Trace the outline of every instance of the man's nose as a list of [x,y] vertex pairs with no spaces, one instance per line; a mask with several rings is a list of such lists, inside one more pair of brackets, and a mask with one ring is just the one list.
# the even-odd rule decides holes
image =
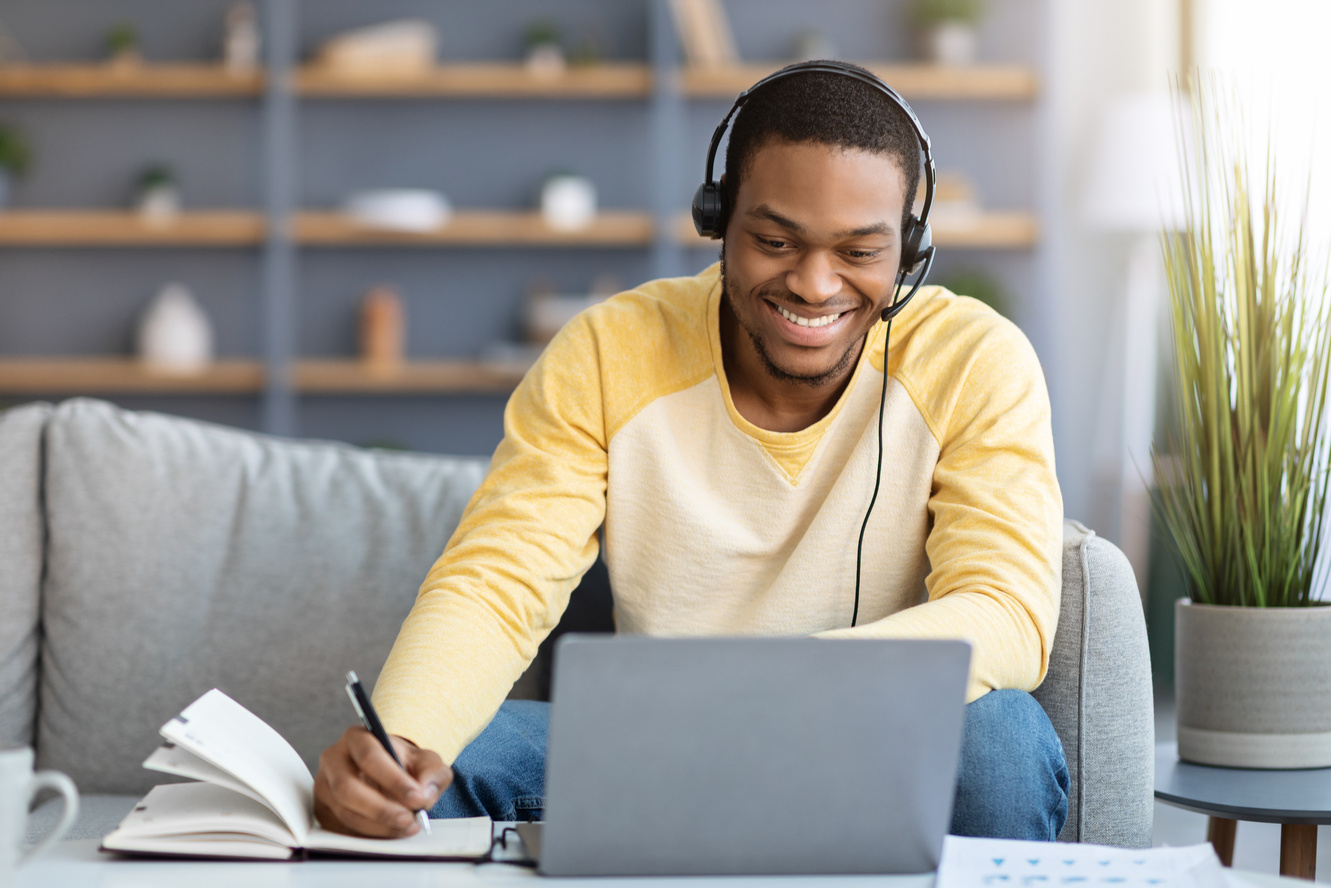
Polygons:
[[842,290],[842,282],[833,265],[832,259],[826,252],[819,250],[809,250],[801,256],[795,267],[787,274],[787,287],[794,294],[811,303],[822,303],[834,297]]

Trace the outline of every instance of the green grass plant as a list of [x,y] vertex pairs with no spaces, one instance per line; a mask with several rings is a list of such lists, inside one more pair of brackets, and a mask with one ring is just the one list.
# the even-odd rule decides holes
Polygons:
[[1155,504],[1180,556],[1191,600],[1195,603],[1263,607],[1293,607],[1314,604],[1328,487],[1328,438],[1325,413],[1331,358],[1331,333],[1326,256],[1314,260],[1307,237],[1307,187],[1300,207],[1279,207],[1275,155],[1268,139],[1263,178],[1255,183],[1244,144],[1246,128],[1240,103],[1214,79],[1193,91],[1193,147],[1179,140],[1186,185],[1187,226],[1161,237],[1172,311],[1177,401],[1176,429],[1165,436],[1166,456],[1154,454],[1159,489]]

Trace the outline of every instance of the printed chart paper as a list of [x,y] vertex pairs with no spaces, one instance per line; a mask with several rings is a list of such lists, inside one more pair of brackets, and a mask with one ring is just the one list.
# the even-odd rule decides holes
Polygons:
[[1204,888],[1232,884],[1209,843],[1174,848],[1128,849],[1097,845],[956,837],[946,836],[935,888]]

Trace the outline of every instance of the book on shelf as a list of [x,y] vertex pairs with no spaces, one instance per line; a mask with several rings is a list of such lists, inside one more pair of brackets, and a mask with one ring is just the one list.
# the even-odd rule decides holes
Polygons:
[[728,20],[719,0],[671,0],[671,8],[687,61],[692,66],[717,68],[737,65],[740,60]]
[[167,742],[152,753],[143,765],[148,769],[197,781],[165,784],[153,788],[102,842],[102,850],[128,853],[215,858],[288,859],[310,856],[353,856],[456,860],[485,860],[491,851],[493,823],[486,817],[432,821],[432,832],[396,839],[379,839],[345,835],[319,827],[313,815],[313,778],[299,754],[273,728],[219,690],[213,688],[164,725],[160,732]]

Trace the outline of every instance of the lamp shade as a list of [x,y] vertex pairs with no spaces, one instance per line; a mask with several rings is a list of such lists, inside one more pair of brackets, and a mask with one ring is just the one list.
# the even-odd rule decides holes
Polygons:
[[1183,182],[1179,152],[1180,135],[1186,145],[1191,143],[1191,114],[1184,102],[1163,91],[1122,96],[1112,101],[1101,116],[1092,151],[1082,210],[1086,222],[1098,228],[1127,232],[1182,229],[1186,222]]

